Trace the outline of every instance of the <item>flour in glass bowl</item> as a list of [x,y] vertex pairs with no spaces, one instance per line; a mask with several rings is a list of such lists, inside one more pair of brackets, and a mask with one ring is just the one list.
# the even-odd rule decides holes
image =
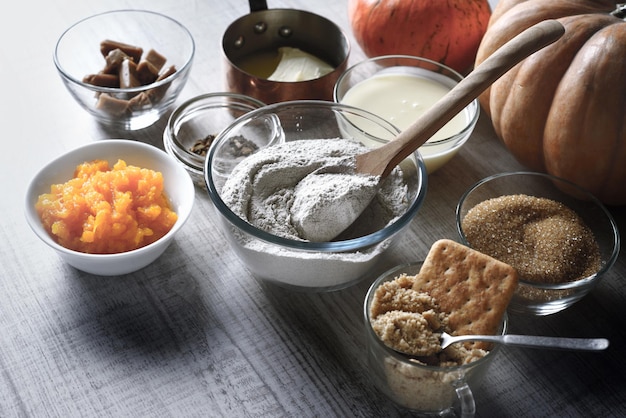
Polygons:
[[[304,211],[316,209],[307,206],[302,196],[340,192],[343,186],[328,182],[326,190],[305,190],[307,182],[303,180],[317,169],[342,167],[354,170],[355,155],[369,149],[360,143],[346,139],[313,139],[288,142],[265,148],[247,158],[237,165],[222,188],[221,197],[225,204],[238,216],[258,228],[284,238],[307,241],[295,219]],[[251,270],[258,277],[299,287],[334,287],[357,280],[370,269],[390,243],[386,240],[361,251],[331,253],[290,249],[258,239],[244,233],[237,233],[234,237],[236,248]],[[357,220],[336,239],[343,240],[355,238],[373,233],[392,223],[405,213],[409,205],[407,188],[400,169],[395,169],[381,184],[373,200]],[[372,185],[378,183],[378,177],[345,175],[343,181],[349,181],[351,186],[361,181],[366,194]],[[329,211],[329,222],[320,222],[320,228],[333,229],[336,222]],[[323,231],[322,235],[328,235],[330,231]],[[352,187],[353,194],[359,187]]]

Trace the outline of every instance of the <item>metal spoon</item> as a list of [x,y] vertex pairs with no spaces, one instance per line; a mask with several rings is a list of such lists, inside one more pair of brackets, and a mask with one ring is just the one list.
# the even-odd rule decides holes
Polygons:
[[453,336],[443,332],[441,335],[441,344],[442,350],[454,343],[468,341],[482,341],[508,345],[522,346],[536,348],[597,351],[606,349],[609,345],[609,340],[602,338],[571,338],[509,334],[501,335],[473,335]]
[[[518,35],[497,50],[456,85],[442,98],[395,138],[386,144],[356,156],[356,170],[352,175],[371,175],[379,177],[379,183],[403,160],[422,145],[450,120],[499,78],[514,66],[533,53],[554,42],[564,34],[564,26],[555,20],[546,20],[531,27]],[[337,196],[321,194],[315,197],[315,207],[348,208],[352,209],[341,216],[328,217],[326,212],[312,211],[307,212],[294,221],[303,238],[313,241],[330,241],[352,224],[369,204],[376,194],[377,187],[368,189],[365,196],[358,183],[354,187],[346,182],[342,188],[356,188],[356,193],[347,193]],[[324,171],[309,174],[308,181],[312,184],[318,183],[322,185],[327,184],[330,176]],[[331,222],[332,227],[324,228],[329,231],[320,236],[319,225]],[[347,196],[358,196],[354,202],[346,202]],[[307,200],[312,196],[300,196],[296,192],[296,199]]]

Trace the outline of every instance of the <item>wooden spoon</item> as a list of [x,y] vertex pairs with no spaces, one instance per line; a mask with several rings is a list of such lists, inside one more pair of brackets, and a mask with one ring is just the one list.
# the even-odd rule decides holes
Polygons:
[[[377,193],[378,185],[399,163],[416,150],[495,81],[519,62],[533,53],[559,39],[564,33],[564,28],[557,20],[546,20],[527,29],[502,46],[478,66],[412,124],[395,138],[386,144],[356,156],[356,171],[351,173],[340,170],[330,170],[326,167],[308,175],[302,183],[307,186],[296,190],[292,213],[292,221],[303,239],[322,242],[330,241],[351,225],[366,208]],[[365,189],[360,182],[347,182],[345,176],[357,176],[368,175],[378,177],[377,183]],[[327,187],[330,193],[317,193]],[[312,196],[310,190],[317,191]]]
[[386,177],[396,165],[420,147],[450,120],[476,98],[500,77],[518,63],[533,53],[554,42],[564,34],[564,27],[557,20],[545,20],[527,29],[502,46],[478,66],[468,76],[463,79],[432,107],[425,112],[412,124],[391,141],[384,145],[362,154],[356,156],[356,172]]

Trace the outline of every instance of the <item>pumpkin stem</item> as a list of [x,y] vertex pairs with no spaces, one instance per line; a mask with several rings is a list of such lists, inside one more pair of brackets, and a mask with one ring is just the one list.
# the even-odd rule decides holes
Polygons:
[[616,5],[616,9],[609,14],[618,18],[625,19],[626,19],[626,3],[619,3],[617,4]]

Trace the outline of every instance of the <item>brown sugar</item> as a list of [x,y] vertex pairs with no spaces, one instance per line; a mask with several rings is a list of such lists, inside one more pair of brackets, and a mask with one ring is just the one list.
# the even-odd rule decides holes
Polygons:
[[433,355],[441,351],[440,330],[446,322],[445,314],[441,313],[437,303],[429,294],[412,290],[414,278],[403,274],[391,281],[381,284],[376,290],[370,310],[372,328],[384,343],[397,350],[416,356],[428,356]]
[[413,276],[402,274],[392,280],[381,284],[376,290],[374,298],[370,307],[370,323],[374,331],[387,346],[410,355],[415,356],[414,360],[423,364],[435,365],[443,367],[460,365],[469,363],[485,356],[488,352],[483,349],[468,347],[462,344],[453,344],[442,351],[440,338],[442,331],[453,333],[448,323],[448,314],[442,311],[436,300],[427,293],[414,290],[415,283],[419,275]]
[[598,245],[591,230],[575,212],[561,203],[550,199],[524,195],[506,195],[481,202],[468,211],[462,221],[462,228],[467,240],[471,247],[513,266],[523,280],[538,283],[562,283],[579,280],[598,271],[600,267],[600,258]]

